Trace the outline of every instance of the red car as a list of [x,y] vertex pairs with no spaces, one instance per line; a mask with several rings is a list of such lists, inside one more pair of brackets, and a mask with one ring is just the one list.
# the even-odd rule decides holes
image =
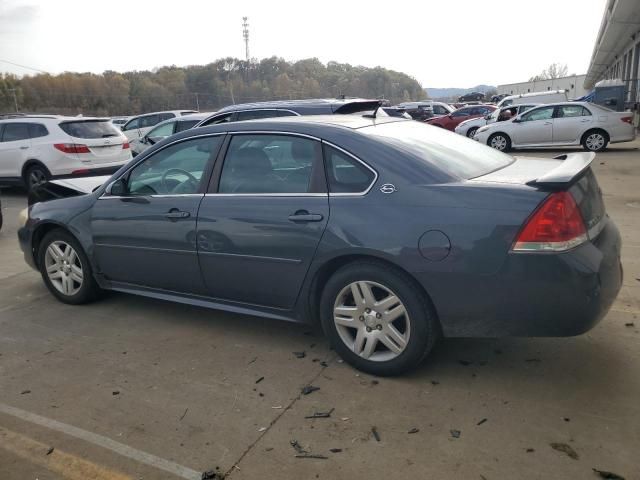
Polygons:
[[461,108],[447,115],[436,117],[426,120],[426,123],[444,128],[451,131],[454,131],[457,125],[463,121],[473,118],[484,116],[494,111],[497,107],[493,105],[474,105]]

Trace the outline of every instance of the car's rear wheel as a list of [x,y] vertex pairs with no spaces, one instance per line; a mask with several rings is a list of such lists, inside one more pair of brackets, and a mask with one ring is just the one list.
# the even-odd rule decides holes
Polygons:
[[45,285],[56,298],[65,303],[74,304],[80,304],[90,302],[98,296],[100,290],[92,274],[91,267],[87,257],[78,241],[68,233],[61,229],[55,229],[45,235],[40,244],[38,252],[38,263]]
[[469,138],[474,138],[475,135],[478,129],[478,127],[472,127],[468,129],[466,135]]
[[601,151],[605,149],[609,141],[609,138],[605,131],[599,130],[590,130],[583,135],[582,142],[583,148],[588,151],[597,152]]
[[487,145],[497,150],[505,152],[511,150],[511,141],[508,135],[501,133],[494,133],[489,137],[487,141]]
[[25,183],[28,190],[31,191],[48,181],[50,177],[50,174],[46,168],[42,166],[38,165],[33,165],[26,170],[25,175]]
[[321,316],[323,327],[333,346],[343,359],[358,369],[375,375],[388,376],[401,374],[417,366],[431,350],[438,336],[439,329],[433,310],[423,292],[402,272],[376,262],[363,261],[349,264],[337,271],[325,285],[321,300]]

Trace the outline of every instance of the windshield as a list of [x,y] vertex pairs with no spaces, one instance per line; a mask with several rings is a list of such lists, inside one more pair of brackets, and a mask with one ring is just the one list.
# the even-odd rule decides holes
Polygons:
[[514,161],[512,157],[460,135],[445,130],[441,128],[412,121],[408,122],[392,122],[363,128],[360,131],[387,142],[418,157],[444,171],[463,179],[471,179],[505,167]]

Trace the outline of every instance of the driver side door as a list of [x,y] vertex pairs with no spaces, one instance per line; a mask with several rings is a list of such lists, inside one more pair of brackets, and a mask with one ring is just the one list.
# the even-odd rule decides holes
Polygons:
[[200,294],[204,292],[198,261],[196,245],[196,222],[198,211],[214,161],[224,136],[216,135],[193,138],[167,145],[133,166],[112,184],[111,192],[103,194],[94,205],[91,219],[95,259],[100,273],[115,285],[123,284],[184,293]]

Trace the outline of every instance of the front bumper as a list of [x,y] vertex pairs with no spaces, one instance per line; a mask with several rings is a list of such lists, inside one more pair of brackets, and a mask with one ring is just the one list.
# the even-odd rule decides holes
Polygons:
[[35,260],[32,248],[32,232],[28,225],[28,221],[26,225],[18,229],[18,238],[19,244],[24,256],[25,262],[32,268],[38,270]]
[[621,239],[618,229],[609,219],[602,232],[593,240],[562,254],[526,253],[510,253],[499,273],[488,276],[468,275],[460,274],[434,278],[427,274],[421,274],[420,280],[430,294],[441,322],[445,336],[454,337],[558,337],[579,335],[591,329],[605,316],[620,290],[622,282],[622,268],[620,260]]

